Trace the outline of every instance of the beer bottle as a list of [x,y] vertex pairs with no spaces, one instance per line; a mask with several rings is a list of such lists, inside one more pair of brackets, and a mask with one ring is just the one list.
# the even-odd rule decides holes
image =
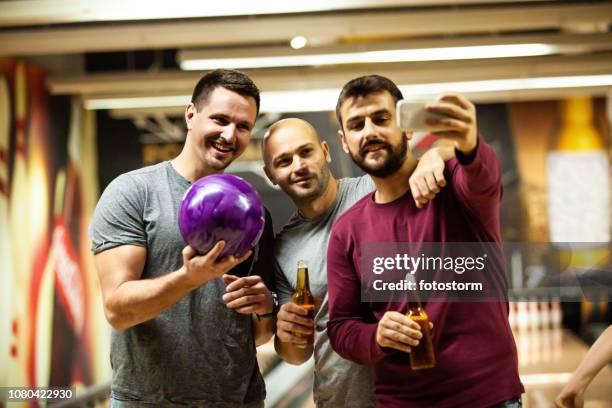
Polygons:
[[[314,298],[310,290],[309,285],[308,267],[305,261],[299,259],[298,263],[297,276],[297,287],[292,297],[292,302],[304,308],[309,312],[307,316],[310,320],[314,318]],[[298,337],[305,337],[307,341],[308,345],[297,345],[297,347],[304,348],[314,343],[314,332],[309,335],[305,335],[298,333],[294,333]]]
[[405,315],[420,325],[422,336],[417,347],[411,346],[410,359],[410,365],[412,370],[417,370],[431,368],[435,367],[435,357],[433,344],[429,324],[429,318],[426,312],[415,293],[416,299],[408,303],[408,311]]

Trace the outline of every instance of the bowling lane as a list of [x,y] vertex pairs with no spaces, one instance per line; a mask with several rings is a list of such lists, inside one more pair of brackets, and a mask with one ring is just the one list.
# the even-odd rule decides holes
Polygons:
[[[587,345],[569,330],[558,328],[550,329],[518,331],[514,333],[518,350],[519,362],[519,372],[526,391],[523,397],[524,408],[545,408],[553,406],[552,402],[566,383],[588,350]],[[612,370],[608,364],[595,378],[587,390],[585,396],[585,408],[612,408]]]

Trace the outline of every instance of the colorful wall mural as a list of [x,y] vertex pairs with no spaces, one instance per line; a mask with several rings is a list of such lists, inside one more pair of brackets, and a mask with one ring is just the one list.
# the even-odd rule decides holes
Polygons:
[[109,329],[104,319],[97,279],[87,236],[87,227],[99,193],[98,188],[95,118],[92,112],[84,111],[79,100],[50,96],[46,89],[46,74],[37,68],[13,59],[0,59],[0,386],[18,387],[23,386],[83,387],[110,379],[108,348]]

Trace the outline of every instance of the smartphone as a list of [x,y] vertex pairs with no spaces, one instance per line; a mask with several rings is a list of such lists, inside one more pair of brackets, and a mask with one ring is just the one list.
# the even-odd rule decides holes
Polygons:
[[427,131],[429,130],[426,124],[426,120],[430,118],[435,119],[445,116],[443,115],[426,111],[425,104],[428,102],[422,101],[417,102],[413,101],[399,100],[396,107],[398,125],[402,130],[409,131]]

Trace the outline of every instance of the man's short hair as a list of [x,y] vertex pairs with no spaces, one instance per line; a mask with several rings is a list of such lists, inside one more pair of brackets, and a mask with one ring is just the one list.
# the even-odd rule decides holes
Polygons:
[[192,96],[191,101],[199,112],[208,100],[209,95],[219,86],[245,97],[252,97],[256,103],[257,113],[259,113],[260,103],[260,95],[259,90],[252,80],[245,74],[239,71],[224,69],[217,69],[206,74],[199,80],[194,89]]
[[347,100],[353,98],[361,98],[384,91],[389,92],[393,98],[395,103],[403,98],[402,93],[394,82],[387,78],[379,75],[368,75],[353,79],[345,84],[339,96],[336,107],[336,115],[341,129],[343,128],[341,114],[340,110],[343,103]]

